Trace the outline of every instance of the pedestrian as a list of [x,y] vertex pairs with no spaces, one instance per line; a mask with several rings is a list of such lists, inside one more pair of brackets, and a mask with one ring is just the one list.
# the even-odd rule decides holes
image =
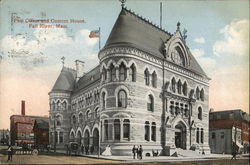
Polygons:
[[9,145],[7,150],[8,154],[8,160],[7,161],[11,160],[12,163],[13,150],[13,147],[10,145]]
[[89,153],[89,148],[88,144],[85,148],[86,155],[90,154]]
[[237,151],[237,147],[235,143],[233,143],[232,152],[232,156],[231,160],[235,159],[236,160]]
[[82,143],[81,147],[81,151],[83,155],[84,153],[84,145]]
[[139,149],[140,147],[138,145],[136,152],[137,155],[137,159],[140,159],[140,154],[139,151],[140,153]]
[[142,155],[143,151],[142,145],[141,144],[139,150],[138,148],[139,152],[140,156],[139,155],[140,159],[142,159]]
[[132,149],[133,157],[134,160],[135,158],[135,157],[137,153],[137,147],[136,149],[135,144]]

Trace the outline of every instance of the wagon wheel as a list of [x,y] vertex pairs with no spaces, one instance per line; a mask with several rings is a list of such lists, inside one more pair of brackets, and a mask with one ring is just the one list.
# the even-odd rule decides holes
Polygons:
[[35,149],[32,151],[32,155],[36,155],[34,156],[38,155],[38,151],[39,150]]

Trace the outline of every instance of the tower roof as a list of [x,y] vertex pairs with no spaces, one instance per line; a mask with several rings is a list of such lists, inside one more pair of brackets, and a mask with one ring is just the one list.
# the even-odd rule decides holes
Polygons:
[[63,67],[60,74],[57,79],[52,89],[52,92],[56,92],[61,91],[59,92],[72,91],[74,87],[74,85],[76,75],[76,71],[72,69],[64,67]]
[[154,25],[147,20],[137,15],[131,11],[123,7],[119,15],[106,43],[104,48],[106,48],[116,46],[131,46],[142,50],[153,54],[161,58],[163,57],[162,50],[163,52],[164,42],[166,42],[171,36],[171,34],[165,31]]
[[[105,44],[104,49],[107,48],[119,46],[126,46],[136,48],[143,51],[151,54],[159,58],[164,58],[164,45],[173,35],[166,31],[153,24],[148,20],[139,16],[133,12],[123,7],[122,9]],[[207,76],[203,70],[189,50],[188,49],[188,53],[190,61],[190,65],[188,69],[196,73]]]

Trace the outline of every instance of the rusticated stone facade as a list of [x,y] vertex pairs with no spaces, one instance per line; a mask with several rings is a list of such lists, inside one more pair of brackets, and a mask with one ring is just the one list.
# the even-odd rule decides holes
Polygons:
[[175,33],[171,34],[157,27],[123,7],[119,16],[104,47],[99,53],[99,65],[78,79],[77,78],[77,71],[64,67],[49,95],[51,108],[50,113],[51,117],[50,134],[52,144],[55,130],[56,128],[57,140],[58,146],[62,146],[70,141],[75,141],[86,146],[94,146],[94,152],[98,152],[98,143],[103,148],[107,145],[111,145],[112,154],[117,155],[131,155],[131,150],[133,145],[143,145],[144,153],[151,153],[152,149],[157,150],[163,154],[171,154],[178,148],[186,150],[193,148],[206,153],[210,153],[208,142],[208,115],[209,79],[191,54],[179,29],[179,23]]

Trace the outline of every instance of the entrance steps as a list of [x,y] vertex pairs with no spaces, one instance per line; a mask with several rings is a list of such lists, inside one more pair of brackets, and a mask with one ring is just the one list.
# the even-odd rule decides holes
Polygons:
[[202,155],[198,152],[200,151],[186,150],[180,148],[176,148],[175,151],[177,153],[178,157],[196,157]]

